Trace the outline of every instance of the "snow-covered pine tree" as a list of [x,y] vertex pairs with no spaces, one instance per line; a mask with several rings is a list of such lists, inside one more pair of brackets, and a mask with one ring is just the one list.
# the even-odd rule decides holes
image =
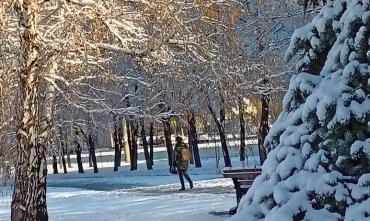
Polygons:
[[277,221],[317,220],[332,221],[342,220],[347,221],[370,220],[370,210],[370,108],[370,0],[331,0],[311,22],[295,31],[285,59],[290,59],[296,55],[300,55],[297,65],[298,72],[291,79],[288,91],[283,100],[283,110],[270,132],[265,143],[270,152],[263,166],[262,175],[257,178],[248,192],[242,199],[238,212],[230,221]]

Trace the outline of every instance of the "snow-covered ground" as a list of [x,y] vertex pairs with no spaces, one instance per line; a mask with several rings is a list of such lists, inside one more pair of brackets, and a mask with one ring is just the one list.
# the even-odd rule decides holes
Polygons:
[[[49,217],[51,221],[79,221],[83,220],[96,221],[135,221],[140,220],[163,221],[170,221],[174,220],[183,221],[211,221],[224,220],[224,217],[217,217],[208,213],[213,210],[218,211],[223,211],[234,205],[234,195],[230,193],[209,193],[201,191],[211,186],[212,182],[202,182],[197,184],[196,189],[190,191],[182,192],[177,191],[177,185],[170,185],[140,188],[138,189],[107,191],[98,191],[70,188],[52,187],[48,189],[48,203]],[[10,220],[10,197],[6,197],[0,196],[0,220]]]
[[[154,163],[154,170],[150,171],[146,170],[145,161],[139,161],[138,171],[129,171],[129,165],[124,163],[117,173],[112,171],[113,162],[98,162],[99,174],[93,174],[91,168],[85,163],[85,174],[80,174],[76,172],[77,165],[72,164],[73,168],[68,169],[68,174],[48,174],[48,208],[50,221],[78,220],[101,221],[135,221],[139,220],[162,221],[220,221],[226,218],[209,214],[213,211],[226,211],[235,205],[235,194],[231,180],[222,178],[220,170],[223,166],[223,160],[220,158],[220,164],[217,169],[216,159],[205,156],[202,162],[203,168],[190,167],[189,174],[195,182],[195,188],[184,192],[177,191],[180,187],[177,175],[173,175],[168,172],[168,163],[166,159],[162,159],[159,152]],[[0,221],[10,220],[10,213],[11,191],[4,189],[0,193]],[[232,161],[234,166],[242,166],[237,155],[233,155]],[[255,162],[255,157],[249,157],[249,166]],[[49,164],[49,172],[53,168]],[[202,150],[203,154],[208,153]]]

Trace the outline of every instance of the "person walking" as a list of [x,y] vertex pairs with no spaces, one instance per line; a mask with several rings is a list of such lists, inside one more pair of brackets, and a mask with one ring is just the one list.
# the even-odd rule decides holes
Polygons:
[[191,190],[193,187],[193,183],[190,177],[187,172],[189,165],[190,155],[190,151],[188,146],[184,143],[182,138],[180,137],[176,137],[176,144],[174,152],[174,165],[177,169],[178,172],[181,185],[181,189],[178,190],[182,191],[185,190],[184,176],[189,183],[190,187]]

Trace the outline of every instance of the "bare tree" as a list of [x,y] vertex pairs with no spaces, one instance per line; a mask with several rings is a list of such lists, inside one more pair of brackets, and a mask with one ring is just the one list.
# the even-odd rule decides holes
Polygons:
[[[168,148],[168,156],[170,165],[172,158],[171,129],[169,123],[170,118],[183,119],[187,112],[193,113],[197,110],[207,108],[219,130],[226,166],[231,166],[226,139],[224,124],[231,105],[236,103],[237,94],[228,82],[243,71],[232,62],[239,64],[239,50],[235,46],[236,42],[234,30],[240,13],[240,3],[236,1],[200,1],[140,0],[136,1],[70,0],[43,1],[33,0],[17,0],[13,8],[11,0],[0,2],[0,13],[1,31],[6,34],[0,36],[0,47],[3,52],[0,56],[1,95],[0,128],[1,143],[17,135],[17,159],[15,165],[15,185],[12,206],[12,220],[47,220],[46,191],[46,154],[56,155],[59,150],[63,160],[68,147],[75,147],[78,160],[79,171],[83,172],[81,152],[88,148],[94,167],[94,171],[98,171],[95,154],[97,143],[96,127],[104,128],[93,119],[100,116],[124,118],[127,122],[118,120],[115,138],[117,143],[115,170],[120,165],[121,149],[125,150],[126,162],[130,158],[132,171],[137,169],[139,126],[138,122],[144,121],[141,132],[142,139],[146,141],[145,124],[163,120]],[[192,144],[196,165],[201,166],[197,145],[195,115],[191,114],[189,123]],[[15,110],[9,110],[9,105],[2,96],[17,100],[17,129],[10,127]],[[145,152],[149,169],[153,164],[153,125],[150,126],[150,151],[147,147]],[[68,128],[70,132],[58,139],[51,136],[52,132]],[[188,97],[184,95],[193,88],[186,83],[193,82],[198,95]],[[0,158],[8,162],[14,157],[1,151]],[[72,112],[61,117],[54,117],[65,112]],[[199,105],[193,105],[194,101],[198,101]],[[121,131],[120,124],[125,124]],[[57,152],[48,150],[56,148]]]

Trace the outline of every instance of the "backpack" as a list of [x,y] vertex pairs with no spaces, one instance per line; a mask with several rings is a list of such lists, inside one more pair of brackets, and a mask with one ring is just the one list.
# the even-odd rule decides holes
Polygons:
[[181,162],[182,161],[189,161],[190,159],[190,152],[189,147],[185,144],[184,143],[180,149]]

